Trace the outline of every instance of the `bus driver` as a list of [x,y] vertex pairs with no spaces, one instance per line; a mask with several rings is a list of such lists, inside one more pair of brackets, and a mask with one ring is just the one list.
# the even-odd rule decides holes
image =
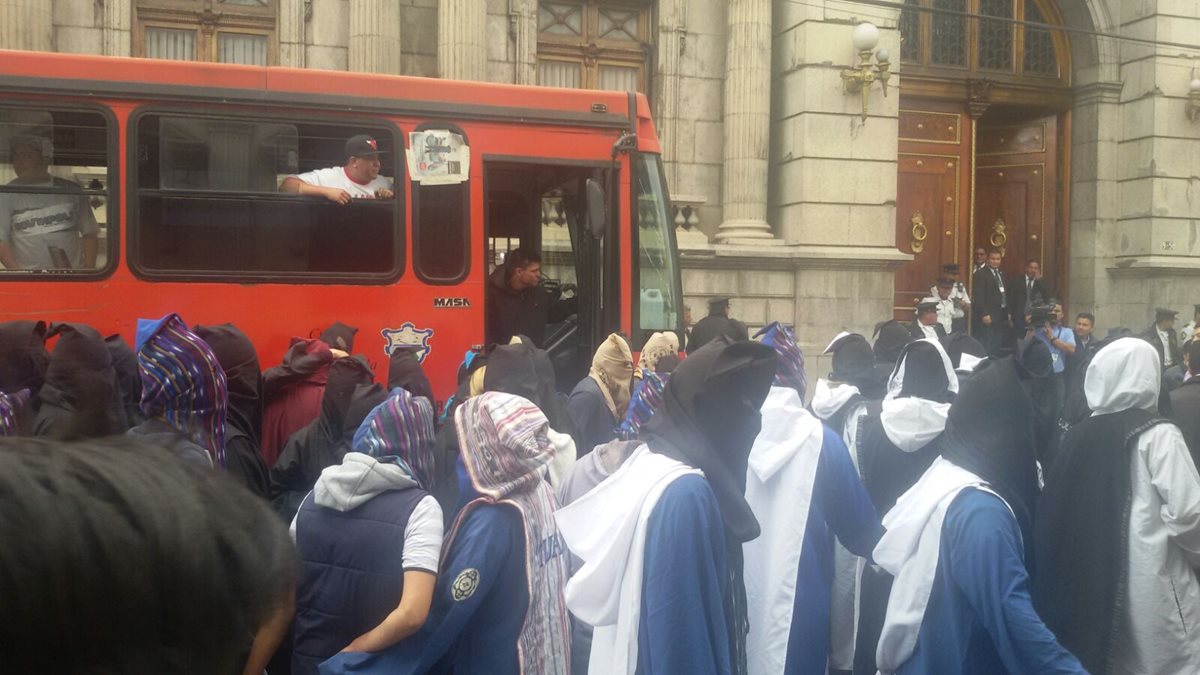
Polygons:
[[381,152],[375,139],[367,135],[356,135],[347,141],[345,147],[346,162],[344,166],[321,169],[286,177],[281,186],[281,191],[304,195],[317,195],[342,205],[350,204],[351,199],[391,199],[395,196],[390,179],[379,175],[381,164],[379,157]]

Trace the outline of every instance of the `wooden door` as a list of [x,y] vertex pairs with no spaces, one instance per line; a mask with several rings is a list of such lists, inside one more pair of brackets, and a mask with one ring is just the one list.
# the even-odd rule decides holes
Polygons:
[[912,321],[915,304],[930,294],[930,288],[935,285],[943,264],[957,262],[964,270],[969,270],[967,250],[970,128],[971,121],[962,106],[902,100],[899,123],[898,174],[896,224],[896,246],[903,252],[912,254],[915,258],[895,272],[894,318],[903,321]]
[[1002,248],[1004,255],[1003,271],[1011,278],[1023,275],[1027,260],[1036,259],[1041,263],[1043,275],[1051,293],[1061,296],[1063,291],[1065,251],[1059,248],[1057,117],[1051,116],[1019,124],[991,125],[984,119],[977,128],[977,158],[974,239],[978,246]]

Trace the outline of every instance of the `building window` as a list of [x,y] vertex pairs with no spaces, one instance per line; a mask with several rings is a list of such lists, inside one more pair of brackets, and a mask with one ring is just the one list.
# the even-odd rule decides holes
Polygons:
[[252,65],[269,65],[275,63],[278,0],[135,0],[136,27],[133,54],[151,58],[204,61]]
[[648,88],[648,56],[650,52],[650,11],[648,3],[589,0],[544,0],[539,3],[538,84],[546,86],[646,92]]

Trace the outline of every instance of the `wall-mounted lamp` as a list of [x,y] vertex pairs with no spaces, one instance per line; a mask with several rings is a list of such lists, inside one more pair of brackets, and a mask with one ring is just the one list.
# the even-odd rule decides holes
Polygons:
[[1200,115],[1200,78],[1197,78],[1194,66],[1191,82],[1190,80],[1188,99],[1186,106],[1186,113],[1190,121],[1195,122]]
[[[881,83],[884,96],[887,97],[887,85],[890,78],[890,53],[885,49],[874,52],[880,37],[879,29],[868,21],[856,26],[852,35],[853,45],[859,55],[859,63],[856,67],[842,70],[841,74],[844,84],[844,90],[847,94],[862,93],[862,118],[867,119],[870,84],[877,80]],[[873,52],[876,62],[874,66],[871,64]]]

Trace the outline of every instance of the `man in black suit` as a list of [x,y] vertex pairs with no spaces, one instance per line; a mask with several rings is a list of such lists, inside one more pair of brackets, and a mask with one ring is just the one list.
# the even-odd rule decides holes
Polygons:
[[939,321],[938,312],[938,301],[934,298],[926,298],[919,303],[916,308],[916,318],[910,326],[910,335],[916,340],[927,338],[932,338],[942,342],[947,335],[945,329]]
[[1007,351],[1010,325],[1009,310],[1011,299],[1000,269],[1003,257],[999,250],[994,249],[988,252],[986,265],[975,272],[974,280],[973,331],[975,336],[984,346],[991,357],[1000,356],[1002,351]]
[[1174,328],[1177,311],[1163,308],[1156,308],[1155,323],[1144,333],[1140,337],[1155,347],[1159,354],[1161,366],[1164,371],[1182,362],[1182,356],[1178,341],[1178,336]]
[[1019,335],[1023,334],[1027,325],[1026,318],[1033,307],[1039,307],[1045,305],[1051,296],[1041,273],[1040,263],[1036,260],[1030,259],[1027,263],[1025,275],[1009,282],[1011,289],[1013,301],[1010,306],[1011,315],[1014,331]]

